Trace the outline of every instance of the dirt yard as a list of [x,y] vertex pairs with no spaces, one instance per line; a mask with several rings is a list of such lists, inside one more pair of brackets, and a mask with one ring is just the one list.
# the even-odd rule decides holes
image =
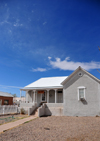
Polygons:
[[43,117],[35,119],[22,125],[12,129],[4,132],[5,133],[0,134],[0,141],[38,141],[100,141],[100,117],[62,117],[50,116],[52,117]]

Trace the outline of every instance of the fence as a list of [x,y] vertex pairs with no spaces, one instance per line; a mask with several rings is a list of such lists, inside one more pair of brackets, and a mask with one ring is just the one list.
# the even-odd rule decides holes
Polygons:
[[18,112],[18,106],[14,105],[2,105],[4,106],[0,106],[0,115],[5,114],[19,113]]

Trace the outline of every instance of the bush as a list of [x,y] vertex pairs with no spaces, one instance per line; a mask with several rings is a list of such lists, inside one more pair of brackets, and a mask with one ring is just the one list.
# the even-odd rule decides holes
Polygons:
[[21,108],[20,110],[20,114],[25,114],[25,112],[24,108]]

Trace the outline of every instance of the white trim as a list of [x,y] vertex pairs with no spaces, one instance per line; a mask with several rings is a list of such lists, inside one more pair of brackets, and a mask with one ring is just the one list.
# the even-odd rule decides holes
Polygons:
[[34,104],[35,102],[35,94],[36,90],[33,90],[34,94]]
[[85,89],[87,87],[82,86],[80,86],[76,88],[80,89]]
[[79,94],[79,89],[84,89],[84,98],[86,101],[86,95],[85,91],[86,87],[82,86],[81,86],[77,87],[78,100],[79,101],[80,101]]
[[47,103],[49,103],[49,90],[47,90]]
[[55,103],[57,103],[57,89],[55,89]]

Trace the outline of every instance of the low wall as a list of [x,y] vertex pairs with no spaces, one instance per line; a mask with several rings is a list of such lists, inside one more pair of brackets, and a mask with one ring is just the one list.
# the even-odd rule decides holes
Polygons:
[[30,108],[28,108],[28,115],[31,115],[37,107],[37,103],[36,103]]
[[50,115],[55,116],[63,116],[63,108],[61,107],[48,107],[50,108],[45,108],[45,115],[50,116]]
[[24,103],[26,102],[20,102],[20,107],[32,107],[34,105],[34,101],[33,103],[26,103],[28,102]]
[[46,103],[47,107],[63,107],[63,103]]
[[38,110],[39,117],[44,116],[52,116],[50,115],[57,116],[63,116],[63,103],[59,103],[53,104],[55,103],[51,104],[53,103],[45,103],[47,104],[43,104]]
[[4,106],[0,106],[0,115],[5,114],[9,114],[18,113],[18,106],[14,105],[2,105]]

